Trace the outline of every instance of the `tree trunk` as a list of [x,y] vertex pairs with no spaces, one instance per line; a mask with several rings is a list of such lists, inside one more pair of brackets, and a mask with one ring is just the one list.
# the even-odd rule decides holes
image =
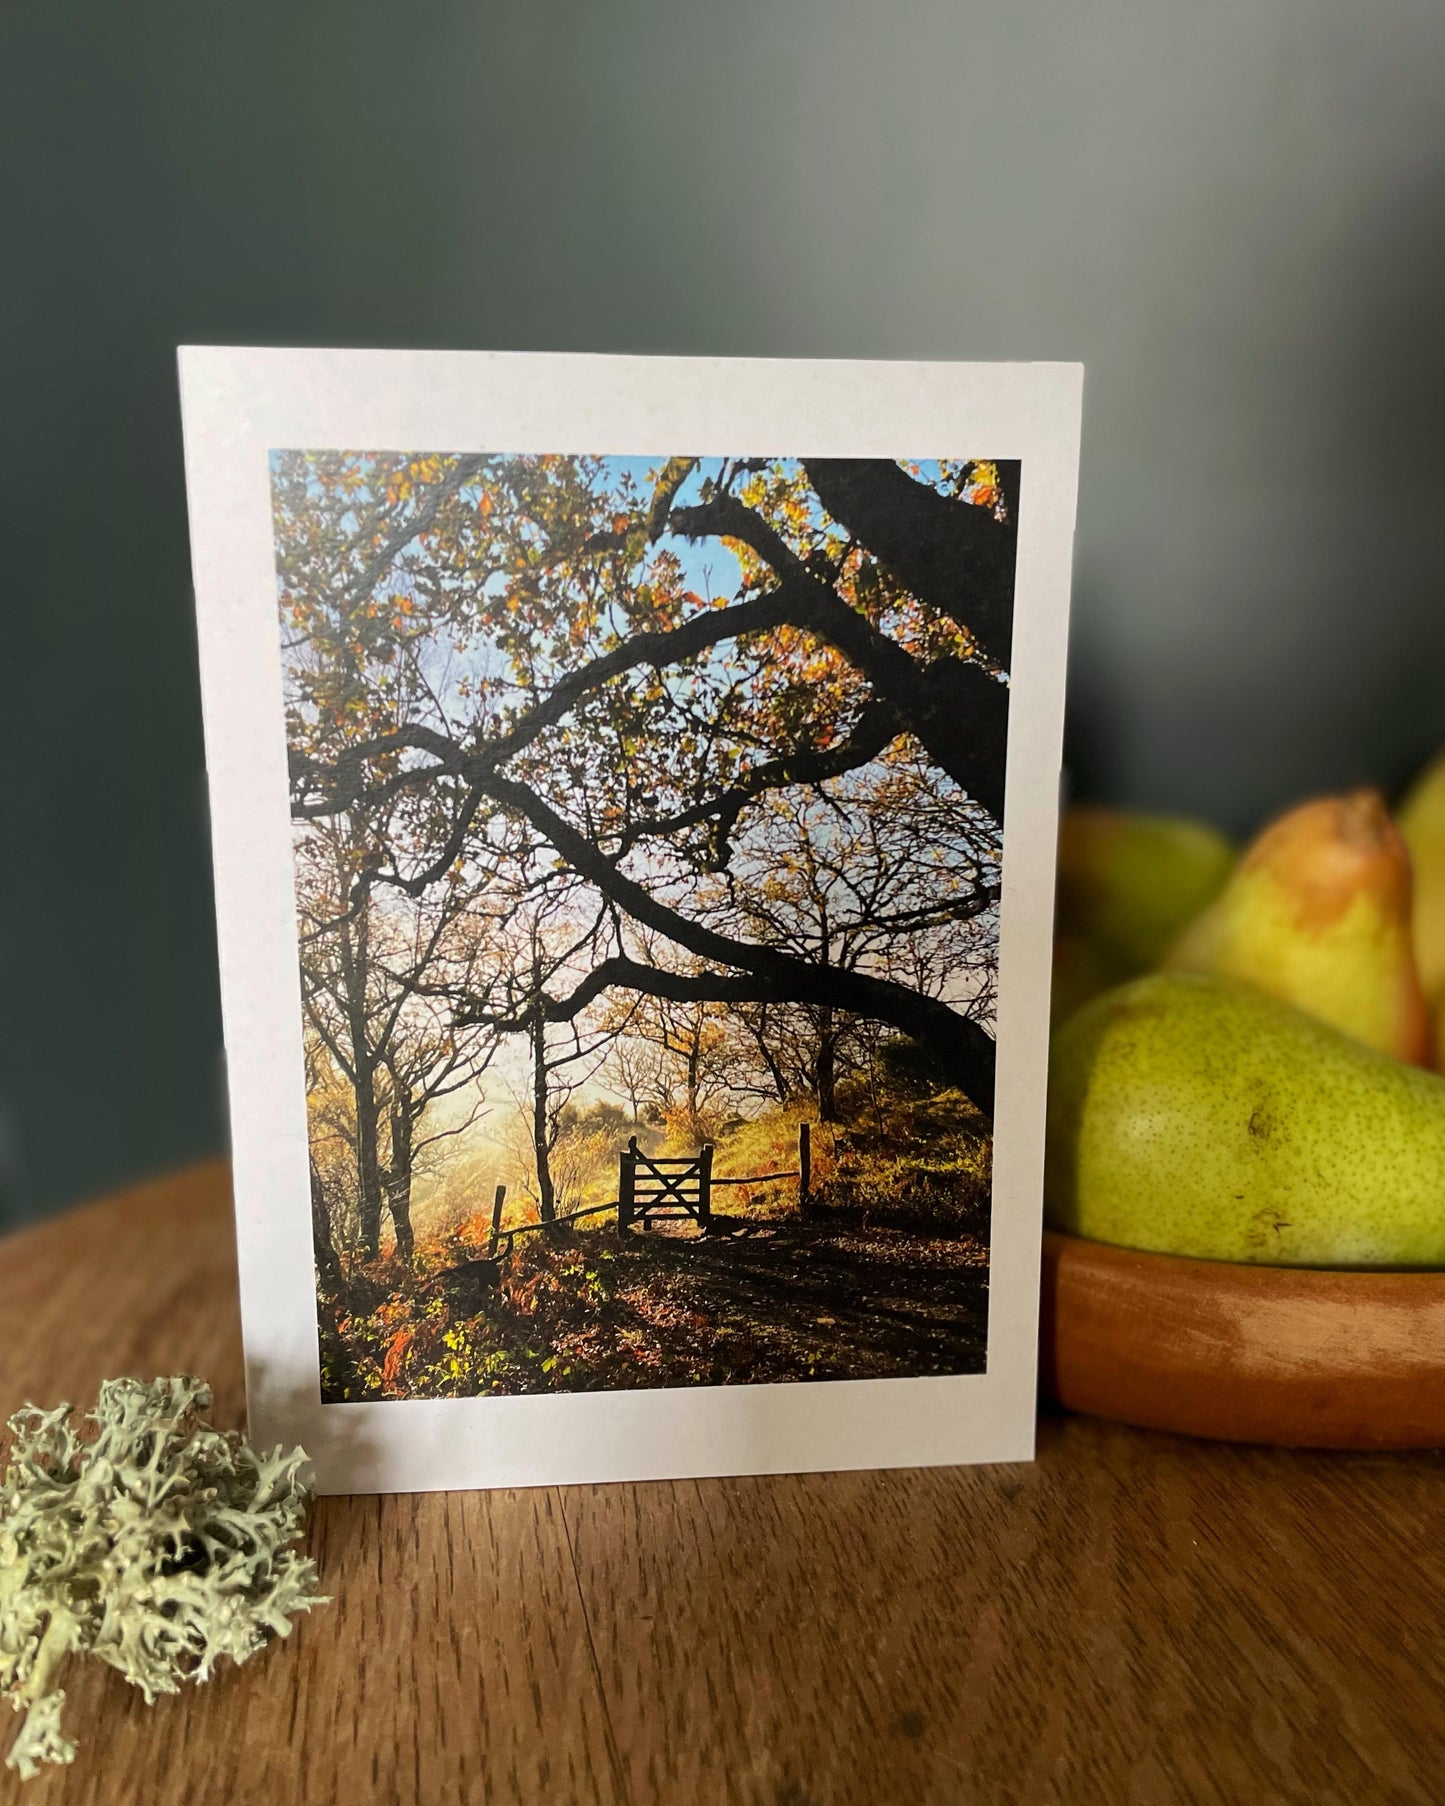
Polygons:
[[369,954],[367,917],[364,912],[357,921],[355,939],[349,931],[343,931],[339,947],[345,991],[348,1032],[351,1044],[352,1080],[355,1105],[361,1247],[365,1259],[375,1259],[379,1252],[380,1228],[384,1203],[378,1151],[378,1131],[375,1081],[376,1059],[370,1040],[366,1001],[366,981]]
[[790,1089],[781,1065],[770,1044],[768,1032],[769,1023],[768,1006],[764,1003],[755,1018],[744,1017],[761,1059],[769,1074],[779,1105],[785,1105],[789,1099]]
[[384,1200],[378,1146],[377,1104],[375,1094],[374,1071],[369,1058],[356,1057],[354,1088],[356,1113],[361,1242],[364,1259],[375,1259],[379,1253],[380,1231]]
[[691,1032],[685,1055],[687,1120],[690,1135],[699,1142],[703,1137],[700,1101],[700,1079],[704,1006],[700,1006],[691,1025]]
[[533,1073],[533,1145],[537,1179],[539,1216],[542,1223],[553,1224],[556,1214],[556,1194],[550,1163],[548,1108],[548,1071],[546,1057],[546,1023],[539,1010],[535,1016],[532,1029]]
[[410,1216],[410,1209],[413,1169],[413,1118],[410,1098],[401,1092],[393,1103],[391,1117],[392,1156],[387,1178],[387,1200],[395,1232],[397,1252],[409,1263],[414,1260],[414,1236]]
[[310,1166],[310,1187],[313,1239],[319,1282],[323,1289],[337,1290],[342,1286],[343,1276],[333,1237],[329,1211],[322,1182],[316,1166],[313,1162]]
[[831,1123],[840,1121],[836,1097],[837,1051],[838,1036],[834,1027],[834,1014],[831,1009],[825,1008],[818,1012],[818,1040],[814,1071],[814,1081],[820,1120]]

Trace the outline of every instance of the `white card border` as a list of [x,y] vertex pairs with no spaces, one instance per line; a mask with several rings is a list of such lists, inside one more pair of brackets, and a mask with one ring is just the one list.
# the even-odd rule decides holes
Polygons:
[[[1043,1130],[1057,806],[1083,370],[1077,363],[987,364],[184,347],[179,355],[211,813],[250,1430],[261,1445],[304,1443],[323,1493],[414,1491],[1028,1460],[1034,1443]],[[986,1374],[457,1400],[320,1403],[293,886],[268,460],[272,448],[530,452],[1019,458],[1023,462],[1006,783],[988,1357]]]

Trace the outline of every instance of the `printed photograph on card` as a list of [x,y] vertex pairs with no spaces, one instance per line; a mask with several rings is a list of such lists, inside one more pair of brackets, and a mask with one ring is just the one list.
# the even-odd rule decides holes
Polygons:
[[1076,367],[765,364],[678,360],[197,351],[182,356],[222,946],[243,1296],[253,1413],[308,1440],[326,1491],[1007,1458],[1031,1446],[1052,865],[1080,381]]

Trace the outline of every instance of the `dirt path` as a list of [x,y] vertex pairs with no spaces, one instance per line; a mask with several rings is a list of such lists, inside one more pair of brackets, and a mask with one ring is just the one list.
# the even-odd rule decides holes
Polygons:
[[321,1325],[327,1398],[438,1397],[960,1374],[985,1369],[989,1263],[984,1237],[836,1216],[823,1219],[722,1217],[707,1238],[687,1230],[595,1229],[548,1242],[537,1236],[504,1265],[501,1282],[463,1300],[436,1285],[396,1284],[398,1269],[353,1287],[347,1299],[323,1301]]
[[625,1265],[637,1268],[638,1289],[625,1295],[642,1319],[666,1322],[676,1310],[694,1335],[714,1341],[713,1356],[732,1379],[849,1378],[983,1371],[986,1352],[988,1284],[987,1251],[980,1241],[842,1223],[788,1221],[747,1225],[741,1233],[697,1239],[643,1233],[627,1237]]

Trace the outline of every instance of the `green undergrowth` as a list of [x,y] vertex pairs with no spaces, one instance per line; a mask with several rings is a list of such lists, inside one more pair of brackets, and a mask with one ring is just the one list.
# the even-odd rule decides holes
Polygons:
[[986,1120],[960,1091],[943,1089],[888,1102],[874,1114],[834,1133],[832,1168],[815,1190],[814,1209],[863,1213],[870,1220],[903,1226],[965,1229],[986,1235],[991,1191],[991,1138]]
[[[370,1309],[336,1309],[330,1336],[323,1334],[323,1385],[328,1398],[453,1397],[729,1383],[738,1377],[727,1328],[689,1277],[666,1270],[667,1250],[636,1234],[620,1239],[609,1229],[532,1236],[520,1241],[495,1294],[478,1310],[464,1314],[436,1290],[404,1288],[382,1296]],[[785,1362],[768,1378],[790,1378]]]

